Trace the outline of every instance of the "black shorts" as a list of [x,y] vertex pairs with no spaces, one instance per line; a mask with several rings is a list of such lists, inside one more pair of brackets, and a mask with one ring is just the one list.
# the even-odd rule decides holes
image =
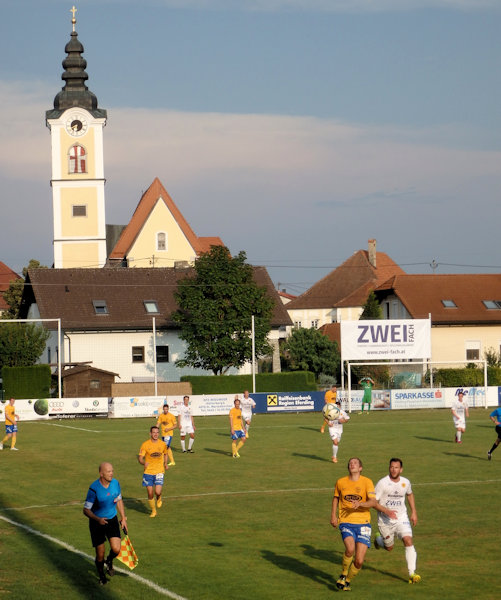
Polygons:
[[499,439],[501,439],[501,425],[497,425],[495,428],[496,431]]
[[108,519],[107,525],[102,525],[93,519],[89,519],[89,527],[93,548],[105,543],[106,540],[114,537],[121,538],[118,518],[116,515],[112,519]]

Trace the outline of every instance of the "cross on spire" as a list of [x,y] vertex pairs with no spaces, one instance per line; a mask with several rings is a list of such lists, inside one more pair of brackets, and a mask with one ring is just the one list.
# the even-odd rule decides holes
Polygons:
[[72,21],[71,19],[72,24],[72,28],[73,32],[75,32],[75,28],[76,22],[75,14],[77,11],[76,7],[74,5],[71,10],[70,8],[70,12],[72,12]]

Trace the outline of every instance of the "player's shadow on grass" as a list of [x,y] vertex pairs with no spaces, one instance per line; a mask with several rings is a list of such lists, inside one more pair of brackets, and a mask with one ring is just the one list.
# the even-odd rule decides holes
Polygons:
[[318,432],[319,434],[320,430],[317,426],[317,428],[313,427],[300,426],[298,429],[304,430]]
[[465,458],[471,458],[484,462],[488,462],[487,460],[487,456],[485,455],[479,456],[479,455],[464,453],[466,452],[444,452],[445,456],[446,455]]
[[204,448],[205,451],[226,456],[231,456],[231,452],[230,452],[226,450],[211,448]]
[[124,496],[123,501],[127,508],[143,514],[150,514],[151,510],[146,504],[147,500],[143,500],[135,498],[125,498]]
[[426,436],[413,436],[417,439],[419,439],[429,441],[433,441],[445,443],[454,443],[452,440],[448,439],[441,438],[437,438]]
[[311,454],[307,454],[297,453],[293,452],[292,455],[293,456],[305,458],[313,460],[317,460],[323,462],[331,462],[331,460],[326,458]]
[[288,556],[277,554],[269,550],[261,550],[261,554],[264,559],[270,562],[279,568],[310,579],[320,584],[325,585],[328,589],[333,591],[337,590],[334,579],[330,572],[328,572],[312,567],[306,563],[298,559]]
[[[37,569],[41,577],[43,573],[45,590],[50,583],[51,578],[66,582],[71,588],[72,595],[76,597],[99,599],[103,598],[112,599],[122,597],[113,592],[111,583],[103,587],[100,586],[94,562],[94,551],[91,547],[90,535],[88,539],[89,556],[84,556],[80,551],[62,547],[56,542],[41,536],[38,522],[31,522],[26,516],[26,512],[22,515],[12,510],[9,514],[9,520],[13,521],[16,525],[8,524],[16,530],[16,535],[24,539],[24,543],[31,548],[30,552],[38,555]],[[2,497],[0,497],[0,515],[5,507]],[[128,575],[116,572],[115,577],[123,577]],[[36,591],[32,591],[32,598],[36,597]]]
[[[341,563],[343,552],[320,549],[315,548],[311,545],[303,544],[300,546],[303,550],[305,555],[315,559],[325,561],[332,565],[337,565],[341,571]],[[397,580],[407,582],[407,579],[390,572],[381,570],[370,565],[371,564],[364,563],[363,568],[365,570],[370,570],[387,576]]]

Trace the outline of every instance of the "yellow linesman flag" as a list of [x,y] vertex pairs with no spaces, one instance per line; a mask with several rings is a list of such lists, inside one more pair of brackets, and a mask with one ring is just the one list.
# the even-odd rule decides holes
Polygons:
[[117,557],[121,562],[132,570],[136,567],[139,561],[137,556],[131,543],[129,536],[125,535],[121,542],[121,546],[120,551]]

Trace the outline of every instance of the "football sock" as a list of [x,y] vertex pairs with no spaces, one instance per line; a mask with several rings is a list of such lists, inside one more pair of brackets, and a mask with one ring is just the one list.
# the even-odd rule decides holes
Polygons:
[[360,568],[356,568],[354,562],[351,563],[347,577],[347,580],[351,581],[359,572],[361,570]]
[[188,448],[190,451],[194,443],[194,439],[192,438],[190,438]]
[[11,447],[15,447],[16,443],[17,436],[14,432],[12,436]]
[[95,563],[98,574],[100,578],[104,578],[105,577],[104,568],[104,560],[102,561],[98,561],[96,558]]
[[110,549],[107,559],[106,557],[106,562],[110,564],[111,564],[113,560],[118,554],[116,553],[110,548]]
[[498,447],[498,443],[495,442],[489,452],[490,453],[491,453]]
[[169,457],[169,462],[174,462],[173,453],[170,447],[167,449],[168,459]]
[[405,554],[409,575],[412,575],[416,570],[417,557],[417,553],[413,545],[411,546],[405,546]]
[[377,536],[375,541],[380,548],[384,548],[384,541],[382,536],[380,535],[378,536]]
[[458,442],[461,441],[461,431],[458,430],[456,433],[456,438]]
[[148,499],[148,503],[151,509],[152,513],[156,513],[156,509],[155,498],[151,498],[153,499]]
[[346,576],[347,576],[351,563],[352,563],[353,557],[349,557],[344,554],[343,553],[342,564],[342,574]]
[[10,438],[6,435],[3,439],[1,443],[3,444]]
[[244,441],[242,440],[240,440],[237,445],[236,447],[237,453],[239,449],[244,445]]
[[232,453],[234,456],[237,452],[236,443],[234,440],[232,443]]
[[185,441],[183,438],[181,441],[181,446],[183,453],[186,449],[185,445]]
[[338,452],[338,446],[333,444],[333,457],[336,457]]

